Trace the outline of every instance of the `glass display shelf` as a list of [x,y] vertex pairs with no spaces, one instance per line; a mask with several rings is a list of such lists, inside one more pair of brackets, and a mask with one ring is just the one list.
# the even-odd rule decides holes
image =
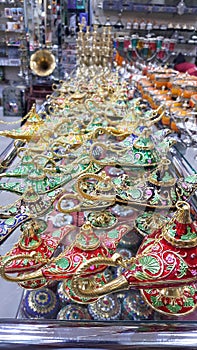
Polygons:
[[59,349],[63,348],[100,349],[159,349],[184,349],[188,348],[193,349],[197,349],[197,323],[193,321],[182,322],[178,321],[160,322],[153,322],[149,321],[143,322],[124,321],[118,322],[94,322],[90,321],[76,322],[53,321],[49,320],[44,321],[36,320],[26,321],[2,319],[0,326],[1,345],[2,343],[4,348],[16,348],[25,349],[30,346],[34,346],[33,349]]
[[[83,309],[73,309],[73,320],[58,319],[58,314],[62,308],[70,305],[67,300],[60,300],[60,292],[58,292],[61,282],[56,282],[42,288],[46,288],[57,296],[58,293],[58,305],[53,314],[42,318],[25,313],[25,304],[29,290],[25,290],[15,283],[5,281],[0,278],[0,295],[1,299],[0,318],[0,348],[10,348],[14,346],[22,349],[32,345],[36,349],[47,348],[51,349],[68,348],[79,348],[84,349],[88,348],[101,349],[160,349],[164,348],[169,349],[197,349],[197,310],[185,316],[167,316],[150,309],[140,298],[138,291],[135,290],[116,293],[115,298],[117,297],[120,308],[113,320],[99,320],[93,319],[90,310],[90,304],[84,305],[72,304],[76,308],[80,307]],[[172,148],[171,154],[172,162],[172,167],[178,176],[185,176],[193,174],[196,170],[196,164],[193,160],[196,156],[196,147],[183,147],[181,142]],[[14,165],[18,164],[19,160],[17,156],[16,143],[11,142],[9,147],[1,154],[1,163],[5,166]],[[12,234],[0,245],[0,254],[2,255],[10,249],[17,240],[20,234],[20,228],[16,228],[13,235]],[[6,195],[2,192],[2,201],[4,205],[16,200],[16,195],[12,193],[6,193]],[[131,298],[131,302],[135,304],[139,302],[140,308],[135,313],[135,305],[132,306],[133,310],[128,311],[129,304],[125,306],[125,301],[129,294]],[[135,254],[139,240],[130,250]],[[195,210],[195,195],[191,202]],[[8,183],[13,179],[6,180],[2,178],[1,181]],[[104,303],[106,307],[110,304],[108,299]],[[23,146],[23,142],[18,142],[17,147]],[[40,113],[45,109],[41,106]],[[112,306],[110,312],[114,311]],[[80,319],[81,315],[85,317]],[[120,249],[124,248],[120,245]]]

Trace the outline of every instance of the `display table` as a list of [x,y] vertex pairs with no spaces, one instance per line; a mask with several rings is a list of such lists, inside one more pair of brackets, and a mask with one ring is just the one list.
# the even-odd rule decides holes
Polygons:
[[[93,307],[95,301],[85,302],[74,302],[79,297],[69,287],[64,291],[61,283],[68,271],[66,266],[69,254],[68,245],[73,252],[73,261],[77,264],[79,260],[75,250],[81,249],[80,254],[84,252],[84,243],[81,229],[86,221],[91,220],[91,214],[98,211],[99,205],[92,211],[88,207],[84,209],[84,202],[76,203],[83,194],[91,196],[106,190],[101,208],[102,213],[117,219],[110,229],[99,231],[92,237],[93,246],[88,250],[89,240],[85,242],[85,254],[94,254],[95,242],[100,255],[100,249],[107,249],[109,242],[117,243],[117,251],[130,259],[135,255],[141,244],[143,238],[135,235],[133,231],[138,215],[148,212],[146,205],[142,210],[133,203],[120,203],[121,191],[110,206],[105,202],[107,195],[113,196],[113,186],[108,186],[107,177],[103,183],[99,183],[94,193],[93,182],[105,168],[106,173],[111,175],[118,191],[119,174],[124,168],[130,174],[130,165],[124,155],[134,149],[133,145],[140,147],[139,140],[143,142],[146,151],[153,150],[151,141],[148,134],[138,136],[136,143],[127,146],[121,156],[122,134],[113,132],[111,125],[106,133],[110,130],[106,143],[101,143],[106,122],[115,122],[106,106],[105,124],[100,126],[100,116],[98,112],[95,120],[91,119],[91,125],[87,123],[88,113],[92,113],[91,108],[98,108],[98,104],[86,105],[88,111],[85,120],[77,119],[81,129],[85,126],[87,135],[91,126],[95,127],[94,141],[96,144],[96,137],[101,137],[94,150],[94,144],[83,138],[82,134],[77,134],[77,123],[67,117],[67,107],[74,106],[74,114],[78,113],[76,107],[81,111],[80,99],[84,98],[84,92],[72,92],[71,87],[66,99],[51,97],[51,105],[56,107],[52,111],[57,110],[57,104],[64,122],[57,120],[61,116],[53,114],[42,121],[45,109],[44,102],[38,114],[32,115],[21,133],[20,138],[27,141],[28,146],[12,144],[7,154],[2,154],[3,164],[9,167],[4,171],[8,174],[0,181],[2,200],[2,205],[16,203],[19,193],[24,207],[28,202],[31,209],[31,218],[23,216],[13,232],[8,235],[0,246],[1,257],[14,248],[20,250],[34,243],[33,255],[28,254],[28,259],[18,260],[11,262],[17,266],[17,270],[5,270],[6,262],[1,269],[1,273],[5,280],[0,280],[0,294],[3,305],[0,311],[0,347],[12,348],[14,344],[22,349],[27,347],[56,349],[60,348],[133,349],[174,349],[197,348],[197,310],[181,315],[160,313],[145,303],[138,290],[120,290],[107,296],[100,308]],[[192,146],[192,151],[184,146],[180,140],[172,149],[168,157],[172,160],[171,169],[176,184],[176,179],[193,175],[196,171],[196,148]],[[95,161],[94,168],[87,166],[87,154],[82,153],[82,168],[77,154],[83,142],[89,147],[88,151]],[[98,283],[107,283],[111,273],[114,278],[125,272],[119,267],[98,277]],[[40,240],[36,241],[36,231],[32,232],[27,224],[34,220],[40,224]],[[58,242],[58,238],[71,223],[76,229],[73,234],[67,233],[66,241]],[[79,177],[82,182],[85,168],[87,174],[93,179],[82,186],[76,182]],[[46,173],[50,173],[53,182],[38,182],[44,178],[40,166],[45,168]],[[196,219],[196,198],[194,194],[190,200],[192,210],[192,218]],[[121,238],[121,229],[126,227],[132,233],[129,244],[124,235]],[[28,272],[26,268],[35,253],[43,254],[41,260],[30,263]],[[72,196],[73,202],[69,202],[70,196],[76,188],[81,189],[80,196]],[[118,148],[117,167],[110,164],[112,158],[113,162]],[[115,147],[104,148],[111,142],[111,138],[115,138]],[[38,124],[44,132],[29,134],[32,130],[36,133]],[[65,156],[64,151],[71,147],[70,158]],[[5,279],[15,271],[12,283]],[[37,189],[36,193],[28,192],[30,185]],[[155,153],[149,152],[149,158],[157,160]],[[20,157],[20,152],[27,151],[25,159]],[[54,271],[54,267],[50,268],[50,261],[57,263]],[[63,207],[61,198],[66,194],[67,196]],[[36,265],[37,280],[32,274]],[[46,276],[52,276],[50,283],[45,281]],[[70,168],[69,158],[76,160]],[[18,174],[13,176],[8,173],[17,170]],[[41,160],[41,154],[47,150],[47,154]],[[25,160],[25,167],[21,167],[21,159]],[[58,177],[63,170],[65,178]],[[55,302],[49,305],[53,297],[57,298]],[[66,94],[67,86],[60,89]],[[36,157],[31,161],[29,160],[36,152]],[[63,273],[59,272],[63,261]],[[117,222],[120,222],[121,228],[117,229]],[[53,193],[60,190],[56,198]],[[138,168],[138,172],[143,171],[143,167]],[[114,237],[114,227],[118,231]],[[25,272],[30,278],[25,280]],[[63,308],[67,308],[67,312],[63,314]],[[27,127],[32,121],[31,130]],[[57,259],[63,253],[63,259]],[[34,291],[35,300],[31,299]],[[72,212],[74,202],[76,209]],[[53,151],[53,159],[49,158]],[[27,193],[23,190],[27,185]],[[41,233],[44,232],[45,242]],[[40,93],[50,93],[46,90]],[[96,174],[91,174],[92,168]],[[48,199],[54,197],[53,202]],[[70,208],[65,212],[68,204]],[[143,206],[143,197],[140,202]],[[105,239],[106,246],[102,245]],[[112,243],[111,250],[115,249]],[[108,257],[111,252],[107,250]],[[40,92],[35,89],[35,94]],[[128,143],[131,138],[126,138]],[[125,158],[125,163],[120,166]],[[75,269],[75,263],[71,267]],[[113,236],[113,241],[109,239]]]

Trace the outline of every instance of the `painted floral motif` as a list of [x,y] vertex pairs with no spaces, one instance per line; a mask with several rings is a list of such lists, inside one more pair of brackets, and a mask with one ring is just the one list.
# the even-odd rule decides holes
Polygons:
[[[162,182],[165,182],[163,183],[171,181],[174,179],[172,175],[168,172],[167,171],[163,174],[162,178]],[[152,178],[157,181],[158,180],[158,176],[157,172],[156,172],[152,174],[151,178]]]
[[175,260],[174,255],[172,254],[168,254],[166,258],[166,260],[169,264],[173,264]]
[[182,230],[179,234],[179,229],[178,231],[177,227],[175,222],[174,224],[170,226],[168,230],[168,234],[172,237],[176,239],[179,239],[183,241],[188,241],[193,240],[197,238],[197,233],[194,225],[187,225],[184,230]]
[[194,175],[187,176],[185,179],[186,182],[189,183],[193,183],[191,184],[197,183],[197,174],[192,174]]
[[17,226],[29,219],[31,217],[27,214],[29,213],[19,213],[13,217],[11,217],[8,219],[0,219],[0,242],[4,240],[6,238],[15,230]]
[[[40,230],[34,232],[34,236],[31,241],[31,235],[29,238],[27,232],[26,237],[22,236],[12,249],[3,256],[0,262],[1,265],[7,261],[11,257],[17,257],[13,260],[6,266],[6,271],[14,272],[18,272],[26,270],[32,270],[41,266],[45,263],[45,259],[50,258],[62,240],[71,229],[69,225],[66,227],[64,227],[64,230],[60,230],[58,236],[57,233],[53,236],[52,234],[44,232],[40,232]],[[31,252],[31,246],[36,256],[32,256],[32,259],[28,258],[25,258],[25,256],[29,256]],[[37,247],[33,246],[40,241],[40,243]],[[18,255],[23,255],[23,258],[17,258]],[[25,237],[30,239],[25,243]]]
[[142,266],[143,271],[144,270],[148,270],[151,274],[155,274],[159,272],[160,268],[160,265],[157,259],[151,256],[145,256],[141,258],[140,257],[139,261]]
[[26,180],[24,184],[23,184],[19,182],[11,183],[13,182],[5,183],[0,183],[0,190],[11,191],[9,192],[14,192],[21,195],[24,194],[28,187],[28,186],[32,186],[32,187],[36,193],[43,194],[51,191],[58,187],[62,186],[68,182],[72,179],[71,174],[61,177],[58,176],[49,178],[46,177],[44,180]]
[[[162,228],[155,232],[157,233],[152,233],[152,235],[145,237],[143,243],[140,247],[137,254],[138,257],[135,262],[135,270],[131,264],[129,269],[123,273],[128,281],[128,283],[132,285],[132,283],[136,284],[137,279],[139,281],[149,282],[153,285],[156,285],[161,283],[165,284],[165,281],[171,280],[175,281],[177,285],[184,283],[184,279],[193,281],[193,271],[196,270],[196,266],[195,259],[190,259],[190,255],[195,254],[195,246],[185,250],[182,257],[182,252],[179,247],[174,247],[161,236]],[[150,237],[154,235],[154,238]],[[159,242],[156,242],[158,238]],[[141,258],[141,254],[143,255]]]
[[196,306],[197,290],[195,285],[191,285],[189,286],[184,286],[174,291],[170,292],[170,288],[165,288],[161,290],[159,289],[146,289],[142,291],[143,296],[150,306],[151,305],[156,310],[168,315],[173,315],[171,314],[179,315],[183,315],[194,310]]

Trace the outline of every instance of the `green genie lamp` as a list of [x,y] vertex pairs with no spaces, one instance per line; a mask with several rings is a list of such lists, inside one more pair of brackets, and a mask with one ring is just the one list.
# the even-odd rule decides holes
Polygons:
[[165,160],[162,165],[155,170],[145,179],[140,181],[136,181],[124,174],[113,179],[106,175],[105,171],[103,171],[99,174],[84,173],[77,178],[76,189],[83,201],[87,200],[91,201],[102,200],[108,201],[109,205],[114,202],[126,204],[136,207],[151,209],[175,208],[177,201],[181,200],[182,201],[188,200],[197,188],[197,174],[190,175],[184,178],[175,179],[168,169],[169,161]]

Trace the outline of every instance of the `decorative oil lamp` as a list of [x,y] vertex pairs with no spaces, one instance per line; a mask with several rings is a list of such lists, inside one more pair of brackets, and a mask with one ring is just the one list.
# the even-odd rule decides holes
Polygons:
[[[197,277],[197,227],[196,222],[192,222],[190,214],[190,207],[188,203],[179,201],[177,204],[177,211],[167,224],[155,231],[144,239],[135,257],[125,260],[120,255],[116,253],[110,258],[95,257],[80,266],[73,277],[72,284],[74,291],[78,296],[85,297],[99,297],[117,291],[134,288],[141,289],[143,294],[149,305],[161,313],[180,315],[193,311],[197,304],[197,293],[195,285]],[[100,287],[94,284],[94,275],[92,276],[91,281],[92,288],[88,289],[81,289],[77,279],[84,274],[91,265],[97,266],[104,263],[109,266],[123,266],[125,269],[120,276],[108,283],[104,286]]]
[[27,115],[26,116],[27,122],[20,128],[13,130],[8,130],[0,131],[0,136],[10,137],[10,138],[24,141],[28,142],[36,138],[38,133],[39,128],[43,125],[44,121],[36,112],[35,105],[33,105],[31,109]]
[[[32,220],[32,219],[21,225],[21,229],[22,233],[18,241],[11,250],[1,257],[0,262],[1,267],[6,264],[5,272],[11,272],[11,273],[37,270],[40,266],[44,265],[53,254],[63,239],[73,228],[71,225],[66,225],[63,230],[57,230],[53,232],[47,232],[47,225],[45,221],[41,220]],[[11,259],[10,263],[7,262]]]
[[[78,177],[76,187],[77,191],[81,197],[81,203],[85,198],[91,201],[100,200],[107,201],[113,203],[115,202],[128,204],[134,206],[153,209],[156,208],[160,209],[167,208],[173,208],[178,200],[185,200],[189,198],[197,188],[197,173],[183,178],[175,179],[168,170],[169,161],[164,159],[162,164],[157,168],[152,173],[146,180],[135,181],[127,175],[124,174],[119,176],[112,180],[108,175],[107,177],[104,171],[99,175],[86,173]],[[99,184],[93,183],[94,178]]]
[[[43,266],[35,271],[28,273],[24,273],[17,276],[12,276],[7,272],[15,272],[16,270],[8,268],[20,260],[22,265],[27,264],[29,259],[29,266],[33,259],[34,253],[33,255],[29,253],[25,254],[24,251],[18,249],[14,254],[6,258],[0,268],[1,276],[7,280],[19,283],[22,287],[27,288],[41,287],[42,282],[45,286],[47,282],[64,279],[67,286],[68,292],[71,278],[79,266],[95,257],[103,256],[103,259],[111,257],[116,250],[116,247],[123,235],[129,231],[130,227],[124,224],[119,224],[114,227],[99,234],[99,237],[94,231],[92,225],[87,221],[81,228],[73,243],[69,246],[61,253],[56,257],[44,261],[44,266]],[[96,266],[92,265],[84,275],[84,279],[93,273],[98,274],[107,268],[103,260],[103,265]],[[36,254],[36,248],[35,250],[35,256],[39,265],[43,265],[43,259],[41,255]],[[62,234],[64,234],[64,230],[68,231],[67,227],[61,229]],[[98,281],[102,281],[102,276],[100,276]],[[80,297],[76,299],[80,302]],[[72,298],[72,289],[70,292]]]

